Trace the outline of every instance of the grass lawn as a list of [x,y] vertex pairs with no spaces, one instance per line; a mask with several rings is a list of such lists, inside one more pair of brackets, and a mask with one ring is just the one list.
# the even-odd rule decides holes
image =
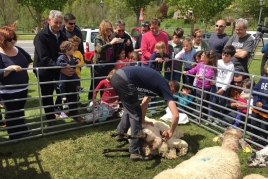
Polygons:
[[[119,143],[112,139],[109,134],[115,131],[118,122],[113,122],[99,126],[99,125],[62,133],[28,140],[19,142],[0,145],[0,178],[7,179],[28,179],[32,178],[45,179],[53,178],[54,179],[74,179],[79,178],[84,179],[95,178],[100,179],[115,178],[124,179],[129,178],[133,179],[137,178],[148,179],[152,178],[161,171],[171,167],[174,167],[181,162],[191,157],[199,150],[203,148],[216,145],[220,145],[220,143],[214,143],[212,140],[216,135],[204,129],[193,123],[178,126],[185,134],[184,140],[188,143],[190,148],[188,154],[175,160],[170,160],[158,158],[154,160],[146,162],[130,162],[128,153],[116,152],[103,155],[102,150],[106,148],[127,147],[129,144]],[[248,153],[244,153],[240,149],[239,155],[243,176],[252,173],[257,173],[268,177],[268,169],[262,169],[248,168],[246,164],[246,159],[253,154]],[[33,99],[27,100],[26,109],[39,105],[39,101],[33,98],[38,94],[36,86],[30,86],[29,95]],[[250,73],[259,74],[259,67],[261,60],[261,56],[256,56],[256,58],[251,64],[250,69]],[[26,115],[30,116],[39,114],[38,109],[26,111]],[[89,68],[84,68],[82,72],[83,78],[89,77]],[[88,89],[89,85],[89,80],[82,80],[82,86]],[[38,117],[29,118],[27,122],[39,121]],[[87,92],[81,94],[81,99],[86,101],[87,97]],[[30,73],[31,83],[37,82],[32,73]],[[156,119],[163,115],[163,113],[152,116]],[[67,119],[66,123],[71,120]],[[38,132],[33,133],[38,135]]]

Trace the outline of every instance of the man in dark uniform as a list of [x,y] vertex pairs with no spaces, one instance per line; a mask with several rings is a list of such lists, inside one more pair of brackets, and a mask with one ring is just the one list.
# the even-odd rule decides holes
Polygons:
[[[167,131],[168,135],[166,136],[165,140],[169,140],[172,136],[175,130],[178,123],[179,115],[173,96],[172,91],[171,93],[172,88],[164,77],[156,71],[149,68],[145,68],[137,66],[128,66],[121,69],[117,70],[115,74],[111,77],[111,83],[116,92],[121,100],[124,107],[124,112],[120,122],[117,128],[117,133],[126,133],[129,127],[131,127],[131,135],[139,135],[142,129],[142,124],[147,125],[154,125],[151,123],[145,121],[145,116],[148,106],[151,97],[159,96],[164,98],[173,115],[172,120],[171,128]],[[142,139],[132,139],[130,142],[130,146],[129,150],[130,154],[130,159],[133,161],[150,159],[143,156],[142,145]],[[141,105],[139,99],[139,95],[144,96]],[[123,137],[119,135],[116,139],[119,141]]]

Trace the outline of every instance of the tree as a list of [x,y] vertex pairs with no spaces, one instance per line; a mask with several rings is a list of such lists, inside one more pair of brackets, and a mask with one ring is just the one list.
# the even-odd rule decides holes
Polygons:
[[57,10],[61,10],[63,9],[65,4],[66,4],[67,0],[30,0],[18,0],[18,3],[22,5],[27,7],[32,17],[36,23],[39,31],[41,29],[42,15],[45,11],[45,10],[50,9],[50,10],[54,9]]
[[168,7],[166,3],[164,2],[160,7],[158,11],[159,12],[161,17],[160,18],[160,19],[165,18],[167,18]]
[[182,16],[185,16],[189,21],[191,25],[191,32],[192,32],[194,28],[194,24],[199,20],[204,20],[206,25],[206,26],[210,19],[213,19],[214,16],[225,9],[227,7],[231,5],[232,1],[233,0],[179,0],[181,1],[175,0],[167,0],[169,7],[173,5],[174,11],[180,10]]
[[0,7],[1,5],[0,12],[1,16],[0,17],[2,23],[0,24],[1,26],[4,25],[9,25],[13,23],[14,21],[18,19],[18,14],[19,8],[20,7],[16,6],[16,0],[4,0],[0,1]]
[[145,10],[147,5],[151,5],[149,4],[155,0],[125,0],[126,6],[129,9],[135,14],[137,22],[136,20],[136,23],[137,27],[139,23],[139,20],[140,8],[144,8],[142,9]]

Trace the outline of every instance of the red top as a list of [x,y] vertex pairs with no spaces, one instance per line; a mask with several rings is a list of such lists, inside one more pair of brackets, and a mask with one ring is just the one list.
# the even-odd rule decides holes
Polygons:
[[116,69],[119,69],[129,65],[128,63],[123,63],[125,62],[129,62],[129,60],[127,59],[123,59],[125,60],[117,60],[115,65]]
[[97,94],[99,90],[103,90],[103,93],[101,99],[102,97],[101,101],[103,101],[107,103],[112,103],[116,101],[117,99],[118,101],[118,97],[114,98],[111,98],[109,97],[113,97],[117,95],[114,89],[106,89],[109,88],[113,88],[111,84],[107,79],[104,79],[100,81],[100,82],[95,89],[94,94],[94,99],[96,99]]
[[158,35],[152,35],[154,34],[150,31],[147,31],[142,37],[141,44],[142,58],[142,63],[145,64],[149,64],[149,62],[148,62],[152,54],[155,50],[155,46],[157,42],[163,41],[165,43],[166,47],[166,53],[169,54],[168,45],[168,38],[167,34],[161,31],[160,30]]

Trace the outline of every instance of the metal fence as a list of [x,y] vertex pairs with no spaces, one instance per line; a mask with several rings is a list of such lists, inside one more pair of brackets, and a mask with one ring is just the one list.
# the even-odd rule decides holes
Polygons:
[[[10,113],[21,111],[25,111],[25,124],[9,127],[0,128],[0,144],[3,144],[16,141],[16,140],[10,140],[6,131],[7,129],[19,127],[26,125],[32,134],[19,139],[18,140],[22,140],[44,136],[89,127],[96,125],[118,121],[120,117],[109,116],[107,120],[100,122],[97,120],[87,124],[80,124],[75,122],[72,118],[78,116],[70,116],[62,118],[56,118],[53,120],[46,120],[44,109],[45,108],[42,104],[42,99],[49,96],[42,96],[41,93],[40,84],[45,84],[40,82],[37,77],[29,82],[29,90],[33,96],[23,99],[13,99],[16,101],[27,100],[27,102],[24,109],[20,109],[15,111],[9,112]],[[179,112],[186,113],[189,117],[190,122],[194,123],[216,134],[220,133],[224,130],[225,126],[232,125],[223,120],[222,117],[226,117],[229,112],[240,113],[237,111],[235,111],[226,106],[221,106],[214,103],[215,109],[208,109],[207,104],[211,102],[202,98],[205,93],[212,95],[220,96],[204,90],[196,87],[190,86],[194,91],[201,91],[201,98],[197,98],[194,94],[190,94],[194,99],[193,101],[189,101],[190,105],[185,107],[184,109],[179,108]],[[246,141],[257,146],[263,147],[261,143],[257,141],[265,142],[268,142],[267,138],[265,139],[253,133],[252,134],[252,129],[256,129],[267,134],[268,119],[265,121],[254,118],[247,112],[246,114],[240,112],[244,119],[241,122],[240,130],[243,131]],[[155,103],[154,107],[149,107],[148,110],[156,109],[156,112],[164,112],[166,105],[163,99],[158,98],[158,100],[150,103]],[[80,99],[81,104],[82,103],[86,105],[78,107],[80,114],[79,115],[83,117],[89,114],[87,108],[90,101],[87,99]],[[203,111],[212,110],[216,115],[221,116],[217,118],[215,115],[212,119],[219,120],[222,125],[217,125],[207,120],[208,114]],[[252,94],[254,81],[256,81],[265,77],[249,74],[244,74],[240,72],[236,72],[250,77],[252,84],[250,90],[250,94]],[[262,125],[266,125],[266,130],[251,124],[252,119],[258,122]],[[247,104],[248,109],[253,107],[260,111],[268,114],[268,110]],[[90,81],[95,78],[94,75],[91,77],[79,79],[86,82],[89,88]],[[27,70],[32,79],[34,76],[32,73],[33,68],[22,69]],[[52,121],[57,122],[57,125],[51,126],[47,126],[48,122]],[[221,108],[226,110],[226,114],[221,114],[218,110]],[[82,92],[73,93],[78,95],[82,93],[88,94],[89,90],[85,90]],[[93,65],[86,65],[92,70],[99,64]],[[3,116],[8,113],[3,108],[0,114]],[[52,95],[55,101],[56,98],[61,96],[61,94],[54,94]],[[232,88],[235,88],[243,90],[243,88],[232,85],[228,85]],[[49,83],[58,84],[60,81],[50,81],[44,83]],[[95,110],[92,110],[93,117],[97,119],[102,117],[95,117]],[[258,141],[249,140],[250,137],[254,137],[258,139]],[[181,73],[181,71],[174,70],[172,65],[171,76],[174,71]],[[228,103],[235,100],[226,97]],[[16,118],[3,120],[1,122],[5,122],[9,120],[16,120]],[[37,75],[39,70],[45,68],[35,68]],[[196,105],[200,105],[200,110],[196,111]],[[62,106],[62,104],[56,104],[55,108]],[[48,69],[59,68],[57,67],[45,67]],[[3,104],[12,100],[5,101],[1,100]],[[200,100],[200,104],[196,104],[196,100]],[[194,115],[193,112],[196,112],[200,115]],[[235,117],[229,117],[235,121]],[[215,80],[208,79],[213,83]],[[18,133],[13,133],[9,135],[20,134]],[[93,83],[93,89],[95,89],[95,85]],[[160,73],[164,74],[164,70]],[[96,100],[100,100],[99,96]],[[256,94],[265,95],[259,93]],[[182,60],[177,60],[183,62]],[[50,107],[52,106],[45,106]]]

